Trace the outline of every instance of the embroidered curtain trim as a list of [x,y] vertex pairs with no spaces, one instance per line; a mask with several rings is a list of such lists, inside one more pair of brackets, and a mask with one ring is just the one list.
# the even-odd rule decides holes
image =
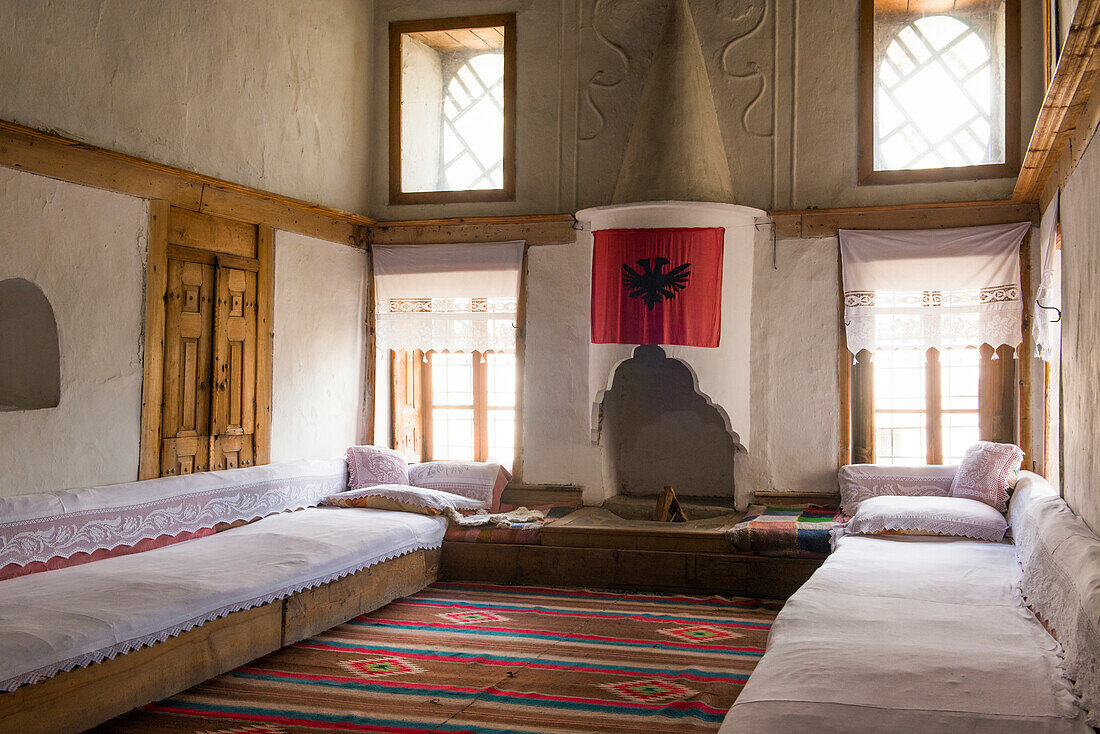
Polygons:
[[519,281],[523,254],[523,242],[494,244],[444,245],[374,247],[376,340],[379,349],[439,351],[514,351],[516,344]]
[[840,238],[843,267],[845,320],[848,348],[854,354],[865,349],[942,349],[1020,344],[1022,333],[1022,300],[1019,279],[1019,243],[1031,224],[1016,224],[936,230],[888,231],[840,230]]

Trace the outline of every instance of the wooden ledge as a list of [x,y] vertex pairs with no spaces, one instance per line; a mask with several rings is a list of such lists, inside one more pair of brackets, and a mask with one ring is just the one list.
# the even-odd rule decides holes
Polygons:
[[382,221],[366,229],[369,244],[385,245],[499,242],[513,240],[525,240],[528,245],[550,245],[569,244],[576,240],[577,231],[573,229],[574,217],[570,214],[545,214],[539,215],[468,217],[416,220]]
[[1088,101],[1100,69],[1100,55],[1096,52],[1100,42],[1100,0],[1079,0],[1058,65],[1043,102],[1013,194],[1014,200],[1038,202],[1062,152],[1068,147],[1064,143],[1076,130],[1077,122]]
[[955,202],[838,208],[830,209],[780,210],[768,213],[775,223],[776,235],[779,239],[833,237],[841,229],[934,229],[1028,221],[1038,224],[1039,212],[1036,203],[1007,200],[989,201]]

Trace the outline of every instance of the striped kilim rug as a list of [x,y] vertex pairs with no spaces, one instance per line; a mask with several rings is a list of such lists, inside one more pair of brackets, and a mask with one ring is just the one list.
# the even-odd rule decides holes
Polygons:
[[421,592],[267,656],[171,698],[114,720],[97,731],[226,734],[297,734],[321,731],[480,733],[715,732],[758,661],[779,603],[741,598],[644,595],[597,591],[437,582]]

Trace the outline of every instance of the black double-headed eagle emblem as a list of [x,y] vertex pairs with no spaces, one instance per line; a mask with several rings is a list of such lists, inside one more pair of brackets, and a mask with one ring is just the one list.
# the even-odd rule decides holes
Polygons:
[[663,273],[664,268],[671,262],[663,257],[637,259],[638,270],[625,263],[622,264],[622,284],[631,298],[640,298],[646,305],[649,312],[656,306],[665,300],[673,299],[689,284],[691,263],[683,263]]

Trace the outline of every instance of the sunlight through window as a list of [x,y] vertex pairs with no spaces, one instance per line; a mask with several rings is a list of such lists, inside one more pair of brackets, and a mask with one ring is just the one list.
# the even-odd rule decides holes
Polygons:
[[[875,171],[898,171],[1001,164],[1006,162],[1006,13],[1004,0],[984,0],[957,4],[949,13],[942,12],[943,4],[897,3],[890,0],[875,0],[874,30],[873,133],[873,165]],[[922,9],[942,10],[936,13],[922,14]]]

